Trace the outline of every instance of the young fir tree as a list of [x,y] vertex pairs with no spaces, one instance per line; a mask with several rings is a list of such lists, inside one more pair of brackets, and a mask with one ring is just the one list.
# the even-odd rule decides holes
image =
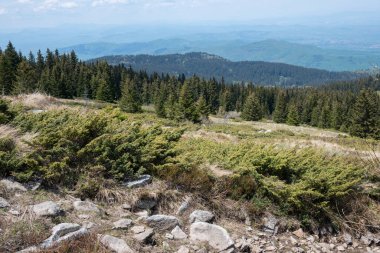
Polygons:
[[289,111],[287,116],[286,123],[290,125],[298,126],[300,123],[299,111],[297,105],[294,103],[292,103],[289,107]]
[[242,113],[241,114],[242,119],[249,121],[257,121],[262,119],[263,115],[261,106],[260,106],[258,98],[253,94],[252,94],[248,96],[244,104]]
[[17,94],[28,93],[32,92],[36,89],[37,79],[36,73],[34,68],[32,67],[30,63],[24,60],[19,64],[17,71],[16,78],[16,82],[14,86],[13,93],[13,94]]
[[287,119],[287,114],[286,97],[285,92],[283,92],[281,91],[278,95],[277,97],[275,109],[273,113],[273,120],[277,123],[285,123]]
[[380,139],[380,99],[378,94],[374,91],[370,89],[366,89],[361,91],[356,100],[351,112],[351,126],[349,130],[352,135],[364,138],[371,137],[369,138]]
[[120,100],[119,105],[122,110],[126,112],[133,113],[142,112],[138,83],[135,79],[126,78],[123,82],[122,91],[122,96]]
[[198,122],[199,120],[199,114],[196,109],[196,100],[197,102],[196,93],[196,88],[193,82],[187,80],[182,87],[180,93],[179,101],[180,111],[184,118],[193,122]]
[[206,120],[208,118],[209,112],[209,108],[206,102],[206,101],[203,96],[200,96],[197,102],[197,111],[199,114],[201,118],[201,120]]

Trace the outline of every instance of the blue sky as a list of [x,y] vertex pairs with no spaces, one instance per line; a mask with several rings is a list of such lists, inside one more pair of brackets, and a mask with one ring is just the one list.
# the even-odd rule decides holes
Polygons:
[[330,15],[336,13],[362,13],[364,18],[367,12],[380,13],[380,0],[320,0],[316,1],[308,0],[0,0],[0,23],[2,27],[10,29],[17,28],[42,27],[69,24],[121,24],[125,25],[140,24],[150,24],[159,22],[172,24],[181,23],[199,23],[204,21],[227,22],[233,21],[238,22],[248,22],[253,20],[287,18],[307,18],[311,16],[317,16]]

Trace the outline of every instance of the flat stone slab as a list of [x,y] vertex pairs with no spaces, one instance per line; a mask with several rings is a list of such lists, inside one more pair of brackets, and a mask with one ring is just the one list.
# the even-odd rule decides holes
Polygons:
[[97,205],[96,205],[90,201],[83,201],[77,200],[79,201],[74,201],[73,204],[75,210],[81,212],[90,212],[99,213],[100,211],[100,210]]
[[28,189],[21,184],[17,182],[6,179],[2,179],[1,181],[0,179],[0,184],[4,185],[7,190],[12,191],[19,191],[26,192],[27,190]]
[[178,224],[179,226],[179,221],[175,216],[163,215],[153,215],[146,218],[147,225],[151,227],[160,230],[167,230],[175,228]]
[[32,206],[32,210],[35,215],[40,217],[44,217],[53,216],[51,217],[57,216],[61,214],[62,210],[58,204],[52,201],[48,201],[35,205]]
[[144,232],[136,234],[133,237],[134,239],[141,243],[149,243],[149,241],[153,238],[151,237],[155,234],[154,233],[153,229],[149,228],[146,228]]
[[177,226],[171,231],[171,235],[172,235],[174,240],[182,240],[187,238],[187,236],[179,226]]
[[196,210],[192,212],[189,219],[190,223],[199,222],[212,222],[214,220],[215,216],[211,212],[207,211],[200,210]]
[[133,221],[130,219],[123,219],[119,220],[113,223],[114,226],[113,229],[126,229],[130,228],[133,224]]
[[117,253],[134,253],[134,252],[124,240],[113,236],[107,235],[99,235],[99,240],[104,246],[113,251]]

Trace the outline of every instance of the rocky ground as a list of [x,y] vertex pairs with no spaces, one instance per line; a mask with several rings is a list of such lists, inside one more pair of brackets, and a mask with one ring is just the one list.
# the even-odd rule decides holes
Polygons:
[[[152,179],[146,176],[137,181],[127,183],[118,190],[122,193],[110,192],[104,193],[104,198],[100,201],[81,200],[74,197],[68,192],[64,193],[44,190],[36,183],[25,185],[6,179],[0,180],[0,252],[60,252],[57,248],[61,244],[69,244],[90,236],[90,244],[98,244],[97,251],[125,253],[134,252],[176,252],[180,253],[195,252],[199,253],[212,252],[372,252],[380,252],[380,236],[369,233],[363,235],[333,234],[329,227],[325,227],[311,235],[296,227],[291,231],[282,231],[280,218],[268,213],[262,217],[252,217],[243,214],[241,219],[232,219],[230,215],[212,211],[209,205],[198,200],[198,197],[167,188],[164,183]],[[18,238],[21,231],[14,229],[14,224],[22,222],[31,224],[36,221],[42,221],[46,226],[45,237],[35,240],[34,244],[28,239],[26,243],[14,242],[13,237]],[[240,208],[237,203],[225,201],[227,206],[236,204],[236,209]],[[33,235],[33,231],[28,232]]]

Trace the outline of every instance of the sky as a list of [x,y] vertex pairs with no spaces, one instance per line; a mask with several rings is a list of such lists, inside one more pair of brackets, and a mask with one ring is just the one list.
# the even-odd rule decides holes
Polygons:
[[365,18],[367,13],[380,13],[380,0],[291,0],[0,0],[0,26],[7,30],[35,27],[51,27],[68,24],[118,24],[125,25],[165,23],[163,24],[192,23],[201,23],[206,21],[219,22],[248,22],[262,19],[271,20],[291,18],[307,18],[311,16],[318,16],[331,15],[335,13],[353,13],[361,15]]

